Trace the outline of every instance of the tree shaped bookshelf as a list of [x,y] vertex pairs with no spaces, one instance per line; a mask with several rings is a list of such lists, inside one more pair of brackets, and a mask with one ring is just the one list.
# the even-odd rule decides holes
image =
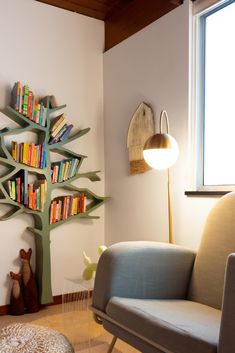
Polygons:
[[[79,138],[89,132],[89,128],[83,129],[71,136],[68,136],[63,140],[53,144],[49,143],[50,139],[50,129],[52,118],[57,112],[66,107],[66,105],[62,105],[54,108],[50,108],[50,97],[48,96],[46,102],[47,113],[46,118],[46,127],[42,126],[29,119],[8,105],[2,112],[9,118],[18,124],[19,128],[10,129],[6,128],[0,131],[0,164],[6,168],[7,172],[0,177],[0,204],[4,204],[8,206],[9,210],[0,218],[1,221],[5,221],[26,212],[34,217],[34,227],[26,227],[34,234],[36,251],[36,275],[39,288],[39,295],[41,304],[46,304],[53,301],[51,285],[50,241],[50,231],[65,222],[78,218],[87,218],[94,219],[99,217],[91,215],[91,212],[104,203],[107,198],[99,196],[87,189],[74,186],[72,182],[80,178],[86,178],[93,182],[101,180],[97,174],[100,171],[93,171],[85,173],[79,173],[80,166],[86,156],[78,154],[64,147],[67,143]],[[43,210],[39,211],[29,208],[13,199],[9,193],[8,182],[18,174],[22,170],[32,174],[39,180],[45,179],[47,183],[46,197]],[[8,136],[20,134],[24,132],[32,132],[36,133],[40,144],[44,143],[46,154],[46,161],[45,168],[38,168],[15,161],[5,140]],[[51,196],[52,190],[61,188],[73,195],[79,195],[83,194],[89,201],[85,211],[50,224],[50,213],[52,201]],[[52,182],[51,167],[53,164],[51,161],[50,151],[62,156],[65,160],[73,158],[78,160],[78,165],[76,174],[70,178],[61,182]],[[56,197],[54,200],[60,199],[60,197]]]

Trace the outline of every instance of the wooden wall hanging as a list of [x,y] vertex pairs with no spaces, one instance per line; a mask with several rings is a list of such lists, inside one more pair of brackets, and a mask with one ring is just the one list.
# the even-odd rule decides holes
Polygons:
[[147,164],[144,159],[143,154],[143,148],[146,141],[150,136],[154,135],[155,131],[154,118],[152,108],[146,103],[142,102],[138,107],[133,116],[130,122],[127,138],[127,146],[129,154],[130,170],[130,174],[133,175],[146,172],[151,169]]

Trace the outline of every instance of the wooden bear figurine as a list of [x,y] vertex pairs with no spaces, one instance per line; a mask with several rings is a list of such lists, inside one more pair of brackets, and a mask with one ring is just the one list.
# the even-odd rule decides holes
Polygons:
[[12,287],[10,301],[10,312],[8,312],[12,315],[23,315],[24,313],[24,304],[23,297],[21,291],[21,277],[22,277],[20,273],[16,274],[17,273],[10,272],[10,276],[12,280]]
[[21,273],[22,275],[22,292],[25,306],[26,312],[31,313],[33,313],[39,311],[38,295],[36,282],[34,277],[30,263],[30,259],[32,254],[32,249],[30,248],[27,253],[24,249],[20,249],[20,256],[22,263]]

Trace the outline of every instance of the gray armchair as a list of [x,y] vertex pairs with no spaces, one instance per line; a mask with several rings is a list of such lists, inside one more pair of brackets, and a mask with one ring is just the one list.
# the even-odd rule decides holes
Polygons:
[[190,250],[174,245],[150,242],[126,242],[115,244],[103,253],[98,264],[94,289],[93,302],[91,307],[97,322],[102,323],[105,329],[144,353],[235,353],[235,253],[235,212],[235,193],[230,193],[220,199],[209,215],[204,231],[200,248],[197,254]]

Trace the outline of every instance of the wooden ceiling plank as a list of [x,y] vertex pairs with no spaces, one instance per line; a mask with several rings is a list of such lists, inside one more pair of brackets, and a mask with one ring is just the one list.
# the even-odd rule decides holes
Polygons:
[[102,20],[106,19],[105,18],[105,13],[101,10],[90,7],[81,6],[78,2],[72,1],[74,2],[63,0],[36,0],[36,1],[44,3],[60,8],[68,10],[74,12],[78,13],[91,17]]
[[151,23],[164,15],[179,5],[177,5],[172,3],[172,0],[145,0],[145,3],[141,0],[134,0],[123,7],[118,11],[117,11],[105,21],[105,50],[107,50]]

